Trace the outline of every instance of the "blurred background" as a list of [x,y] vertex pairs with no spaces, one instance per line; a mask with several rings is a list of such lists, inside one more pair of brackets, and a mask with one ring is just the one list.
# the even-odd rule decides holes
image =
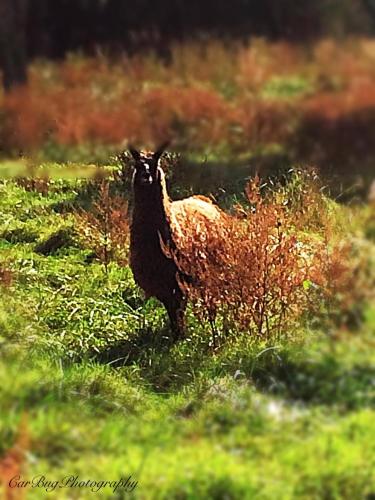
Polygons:
[[204,185],[206,191],[232,186],[256,169],[267,172],[300,163],[318,166],[337,192],[350,188],[351,193],[367,194],[375,158],[375,47],[375,2],[371,0],[320,0],[309,2],[286,0],[183,1],[115,0],[2,0],[0,7],[0,59],[3,77],[3,91],[0,97],[0,152],[3,157],[26,155],[54,161],[92,161],[108,163],[108,157],[130,141],[143,146],[153,147],[166,138],[174,139],[174,149],[181,152],[188,171],[180,182],[190,182],[195,190]]

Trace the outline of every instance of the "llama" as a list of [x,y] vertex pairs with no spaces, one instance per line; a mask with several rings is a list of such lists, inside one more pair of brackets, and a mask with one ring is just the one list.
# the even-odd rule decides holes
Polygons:
[[179,250],[176,246],[177,235],[181,236],[193,224],[198,225],[200,219],[211,225],[219,222],[221,218],[226,216],[211,200],[202,196],[194,196],[178,201],[171,201],[167,192],[165,177],[163,170],[159,165],[159,160],[167,144],[165,144],[155,152],[147,154],[130,147],[129,150],[135,162],[132,184],[134,202],[130,232],[130,265],[135,281],[144,290],[146,298],[153,296],[162,302],[166,309],[169,317],[174,339],[178,340],[184,334],[184,320],[187,298],[181,287],[181,281],[191,279],[191,277],[184,275],[177,265],[175,259],[165,249]]

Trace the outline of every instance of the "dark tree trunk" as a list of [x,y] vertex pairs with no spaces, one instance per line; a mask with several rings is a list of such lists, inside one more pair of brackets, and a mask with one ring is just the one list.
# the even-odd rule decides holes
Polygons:
[[28,0],[0,0],[0,65],[3,75],[3,83],[5,91],[9,91],[12,87],[26,83],[27,79],[27,65],[26,42],[26,27]]

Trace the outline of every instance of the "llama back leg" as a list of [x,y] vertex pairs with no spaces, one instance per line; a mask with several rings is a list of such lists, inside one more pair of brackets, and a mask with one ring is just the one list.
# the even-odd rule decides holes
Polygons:
[[184,333],[185,327],[185,323],[184,319],[186,306],[186,300],[180,293],[179,296],[175,296],[168,300],[164,302],[169,318],[171,326],[172,331],[174,336],[174,340],[178,340],[184,337]]

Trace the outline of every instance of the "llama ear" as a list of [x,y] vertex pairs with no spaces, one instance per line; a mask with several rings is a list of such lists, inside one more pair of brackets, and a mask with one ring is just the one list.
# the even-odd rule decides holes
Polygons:
[[129,151],[134,159],[135,161],[136,159],[136,161],[140,159],[140,152],[133,147],[131,146],[128,147]]
[[154,160],[158,161],[165,150],[169,145],[170,143],[170,141],[166,141],[154,152],[153,157]]

